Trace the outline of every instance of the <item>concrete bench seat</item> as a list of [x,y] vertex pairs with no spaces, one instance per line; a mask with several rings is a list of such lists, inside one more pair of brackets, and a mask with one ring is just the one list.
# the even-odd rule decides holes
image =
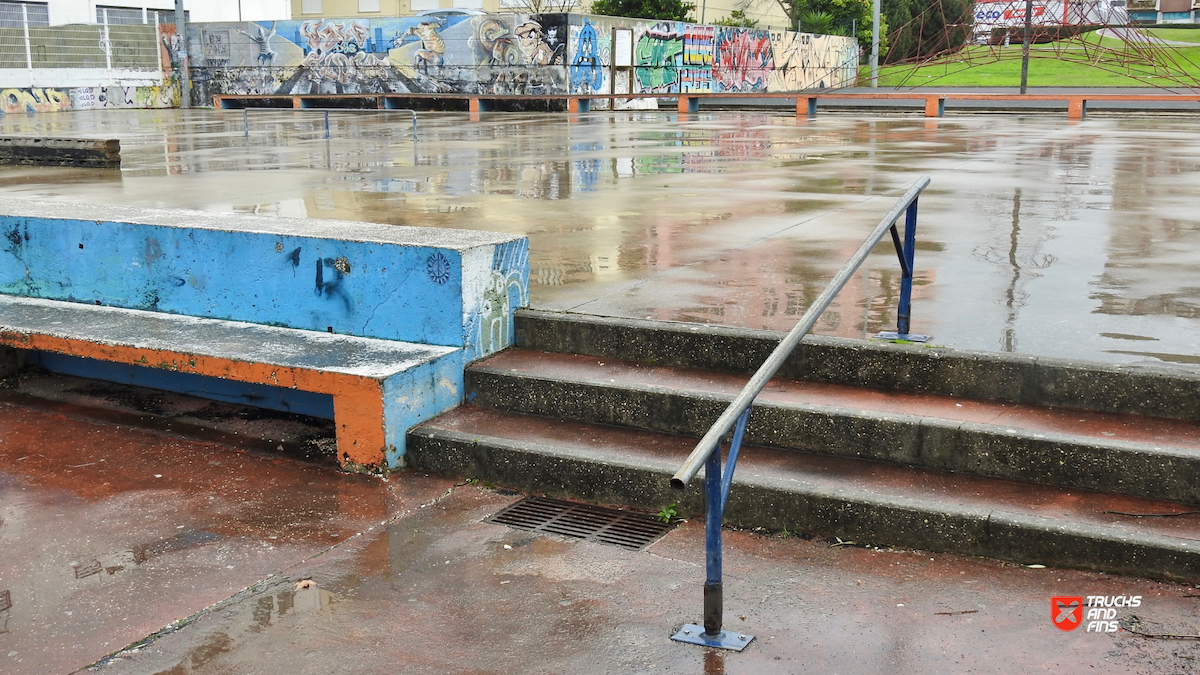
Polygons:
[[0,295],[0,345],[47,354],[92,359],[135,368],[147,368],[303,391],[332,397],[332,415],[336,425],[338,458],[347,468],[384,467],[402,446],[406,429],[454,404],[454,400],[440,401],[436,391],[454,399],[459,386],[441,387],[437,383],[461,381],[462,349],[276,327],[249,323],[59,301]]
[[504,233],[219,213],[18,200],[0,202],[0,330],[10,333],[0,344],[0,375],[14,359],[5,344],[26,348],[26,360],[55,373],[118,382],[330,418],[338,425],[338,457],[347,470],[382,471],[404,466],[405,431],[461,402],[464,364],[508,347],[513,341],[513,312],[528,304],[528,239]]

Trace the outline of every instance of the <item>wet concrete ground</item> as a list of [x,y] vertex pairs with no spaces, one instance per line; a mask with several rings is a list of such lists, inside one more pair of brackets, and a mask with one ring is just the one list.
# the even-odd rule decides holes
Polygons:
[[[247,138],[241,111],[108,111],[0,117],[0,133],[119,137],[126,157],[121,171],[9,167],[0,169],[0,194],[10,197],[237,211],[519,232],[530,235],[534,307],[786,330],[793,323],[906,186],[925,173],[934,180],[921,205],[913,328],[948,346],[1128,362],[1146,360],[1195,365],[1200,351],[1200,282],[1195,261],[1200,253],[1200,217],[1192,204],[1200,179],[1200,117],[1096,118],[1073,124],[1060,116],[964,115],[943,118],[822,116],[806,121],[784,113],[706,112],[681,121],[673,112],[484,115],[479,123],[455,113],[421,113],[415,146],[407,113],[333,112],[330,140],[324,139],[322,111],[251,111]],[[886,241],[815,327],[818,334],[861,337],[894,327],[899,268]]]
[[[203,442],[92,419],[85,410],[50,410],[9,400],[0,403],[0,590],[12,606],[0,612],[0,671],[10,675],[76,672],[125,673],[633,673],[1192,673],[1200,656],[1196,587],[905,550],[879,550],[778,534],[726,532],[726,621],[757,638],[745,652],[728,654],[670,642],[674,628],[699,619],[704,536],[700,524],[687,521],[642,553],[541,535],[480,522],[519,497],[482,485],[412,474],[381,480],[259,454],[225,443]],[[1124,628],[1170,638],[1060,631],[1051,624],[1051,596],[1142,595],[1140,608],[1119,610]]]
[[[267,431],[255,424],[255,440],[239,441],[237,424],[211,435],[176,435],[118,415],[12,395],[0,398],[0,657],[0,673],[67,673],[95,665],[100,673],[534,673],[1196,672],[1199,590],[1189,586],[747,532],[726,534],[727,622],[758,637],[746,653],[727,655],[669,642],[674,627],[699,620],[704,534],[688,522],[642,553],[524,533],[480,522],[519,496],[438,477],[403,475],[384,481],[257,452]],[[914,327],[951,346],[1125,361],[1197,362],[1196,189],[1200,119],[1188,118],[1063,120],[1051,117],[852,118],[828,115],[809,122],[771,113],[705,113],[681,122],[671,113],[560,115],[422,115],[415,147],[404,114],[336,113],[330,141],[322,138],[321,113],[253,112],[247,141],[240,112],[114,111],[0,118],[0,132],[120,137],[127,156],[122,171],[0,168],[0,194],[11,197],[240,211],[529,233],[532,244],[535,307],[787,329],[904,187],[926,172],[935,180],[922,205]],[[882,248],[817,327],[817,333],[859,337],[892,325],[898,276],[891,252]],[[1051,596],[1142,595],[1142,607],[1120,612],[1126,628],[1167,637],[1058,631],[1051,623]],[[42,394],[79,402],[68,386],[41,381]],[[301,446],[309,431],[290,427],[273,436]]]

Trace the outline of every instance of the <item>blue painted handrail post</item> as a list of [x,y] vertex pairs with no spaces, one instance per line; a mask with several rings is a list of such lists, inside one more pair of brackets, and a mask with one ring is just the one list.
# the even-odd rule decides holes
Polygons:
[[727,460],[722,471],[721,450],[719,443],[710,453],[705,464],[705,491],[706,579],[703,590],[703,626],[685,624],[673,638],[679,641],[740,651],[753,640],[752,636],[723,630],[722,537],[722,526],[724,513],[740,448],[743,440],[750,413],[749,407],[739,416],[733,434]]
[[705,493],[706,515],[705,527],[706,555],[706,579],[703,591],[703,610],[704,634],[708,636],[717,636],[721,633],[723,620],[722,567],[722,551],[721,528],[723,517],[720,486],[722,476],[721,455],[719,447],[711,453],[706,465]]
[[915,251],[915,236],[918,200],[914,200],[906,211],[906,217],[904,239],[902,253],[902,279],[897,318],[897,332],[903,335],[909,334],[911,311],[911,297]]
[[915,197],[905,210],[905,229],[902,243],[895,222],[891,225],[890,232],[901,268],[901,280],[900,295],[897,307],[897,328],[896,332],[882,331],[876,337],[882,339],[902,340],[912,342],[926,342],[931,338],[927,335],[910,334],[912,288],[915,264],[915,246],[918,205],[919,199]]

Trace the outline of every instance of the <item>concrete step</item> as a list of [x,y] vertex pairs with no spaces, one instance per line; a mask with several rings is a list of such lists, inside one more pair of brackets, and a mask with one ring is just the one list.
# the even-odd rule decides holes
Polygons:
[[[1131,575],[1192,581],[1200,580],[1200,517],[1183,504],[1080,490],[1071,490],[860,459],[748,446],[740,459],[725,518],[728,525],[817,533],[865,545],[908,547]],[[702,512],[700,489],[672,492],[667,481],[693,447],[693,437],[531,416],[466,405],[411,430],[408,441],[408,460],[415,469],[477,478],[520,490],[657,511],[677,501],[681,516],[696,517]]]
[[[775,378],[757,399],[747,432],[747,443],[822,454],[876,460],[1051,486],[1200,504],[1200,423],[1119,413],[1085,411]],[[513,349],[474,364],[466,371],[466,395],[474,404],[514,412],[698,437],[704,434],[749,378],[746,374],[644,364],[608,358]]]
[[[1142,415],[1200,422],[1200,370],[1173,364],[1110,364],[1008,353],[970,351],[809,335],[804,338],[777,375],[797,380],[1025,404]],[[752,374],[778,344],[784,333],[688,323],[630,319],[522,309],[516,316],[517,344],[526,349],[595,356],[650,364]]]

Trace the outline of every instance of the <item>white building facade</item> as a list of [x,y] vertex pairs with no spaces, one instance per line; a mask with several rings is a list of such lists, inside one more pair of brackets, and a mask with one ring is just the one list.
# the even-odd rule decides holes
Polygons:
[[[117,25],[167,23],[174,22],[175,0],[0,0],[0,26],[20,26],[27,21],[30,26],[48,26],[70,24],[102,24]],[[270,20],[285,20],[291,17],[291,0],[184,0],[189,21],[204,22]]]

